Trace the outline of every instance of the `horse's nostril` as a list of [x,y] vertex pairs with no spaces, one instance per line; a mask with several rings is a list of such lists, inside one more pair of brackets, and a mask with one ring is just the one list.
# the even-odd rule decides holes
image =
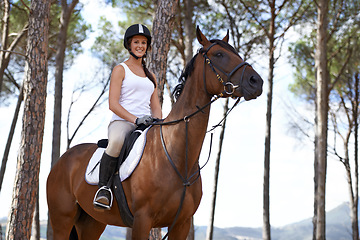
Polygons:
[[255,76],[251,76],[249,81],[251,85],[253,85],[257,84],[257,80]]

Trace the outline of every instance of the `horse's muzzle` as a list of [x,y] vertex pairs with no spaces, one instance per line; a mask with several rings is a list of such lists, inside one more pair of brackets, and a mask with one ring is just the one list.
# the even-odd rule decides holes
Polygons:
[[263,89],[263,81],[259,74],[255,71],[252,68],[251,71],[247,73],[244,79],[243,80],[241,88],[242,94],[243,95],[245,100],[248,100],[255,99],[262,94]]

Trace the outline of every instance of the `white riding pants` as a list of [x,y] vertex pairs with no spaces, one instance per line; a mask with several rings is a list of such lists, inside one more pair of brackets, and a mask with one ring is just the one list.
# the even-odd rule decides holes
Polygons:
[[108,145],[105,151],[107,155],[114,157],[118,157],[120,153],[122,147],[124,143],[125,138],[131,131],[135,130],[136,126],[136,125],[130,122],[123,120],[115,120],[110,123],[108,127]]

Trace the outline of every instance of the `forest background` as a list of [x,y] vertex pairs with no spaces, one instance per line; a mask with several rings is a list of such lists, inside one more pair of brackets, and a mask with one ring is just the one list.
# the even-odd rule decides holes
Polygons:
[[[296,54],[293,43],[300,39],[306,40],[305,33],[310,37],[313,30],[312,20],[303,16],[305,22],[288,30],[279,43],[281,50],[276,50],[277,58],[274,73],[274,89],[272,119],[270,196],[271,226],[281,226],[313,216],[314,194],[314,149],[312,128],[305,124],[301,129],[306,131],[307,138],[294,130],[295,120],[302,118],[313,124],[314,105],[309,98],[301,98],[304,94],[294,90],[298,74],[297,69],[292,67],[296,62]],[[233,110],[228,118],[222,152],[215,219],[215,226],[221,227],[238,226],[258,227],[262,225],[264,150],[264,143],[267,84],[265,80],[264,94],[256,100],[242,103]],[[83,40],[72,53],[74,58],[67,64],[64,76],[62,132],[67,133],[67,112],[71,105],[70,132],[74,131],[75,126],[80,122],[92,104],[90,100],[98,97],[111,71],[110,64],[124,60],[119,52],[118,59],[109,59],[106,53],[111,52],[114,43],[104,44],[106,37],[113,40],[121,47],[124,28],[131,23],[142,21],[146,24],[152,24],[148,18],[127,12],[119,6],[113,7],[100,1],[83,0],[77,10],[84,20],[83,24],[91,24],[92,31],[83,31]],[[46,178],[50,170],[54,82],[54,68],[50,66],[49,71],[46,123],[40,175],[40,211],[41,219],[47,219],[45,191]],[[336,155],[330,154],[327,163],[326,197],[326,210],[331,209],[349,200],[347,179],[343,164]],[[107,110],[106,93],[98,105],[81,127],[72,141],[71,146],[85,142],[95,142],[99,139],[106,138],[107,126],[110,114]],[[220,14],[225,14],[226,9],[222,8],[221,1],[210,1],[207,9],[211,14],[200,11],[194,14],[194,27],[199,24],[209,38],[222,37],[226,32],[226,18]],[[0,217],[7,217],[10,208],[16,164],[16,157],[20,140],[20,127],[15,130],[14,138],[0,195],[1,202]],[[215,160],[218,144],[214,143],[210,163],[202,170],[204,196],[194,219],[196,225],[207,225],[210,213]],[[1,152],[5,148],[7,132],[9,131],[18,93],[15,86],[12,93],[2,94],[0,112]],[[250,53],[244,49],[239,49],[240,55],[244,56],[262,76],[264,80],[268,77],[268,59],[261,44]],[[176,48],[171,48],[169,60],[168,82],[175,82],[183,67],[182,58],[175,54]],[[225,101],[213,105],[209,126],[216,124],[221,118]],[[22,68],[14,64],[10,66],[15,69],[14,78],[21,84]],[[163,105],[165,117],[169,111],[171,104],[167,89]],[[200,163],[203,163],[209,150],[208,136],[204,144]],[[61,154],[66,150],[67,138],[66,134],[62,134]],[[337,146],[329,127],[329,146]],[[240,32],[247,30],[245,22],[236,28]],[[194,42],[193,54],[199,46]],[[217,130],[214,140],[219,138],[219,130]],[[313,63],[309,62],[308,68],[314,68]],[[359,16],[355,14],[354,21],[358,20]],[[21,117],[17,125],[21,126]],[[99,36],[106,36],[102,40]],[[75,97],[77,102],[72,103]]]

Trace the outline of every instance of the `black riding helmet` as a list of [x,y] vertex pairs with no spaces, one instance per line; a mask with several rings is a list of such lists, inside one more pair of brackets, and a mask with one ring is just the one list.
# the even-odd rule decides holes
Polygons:
[[139,24],[133,24],[135,25],[131,25],[126,31],[124,37],[124,47],[129,50],[128,42],[129,38],[130,38],[136,35],[142,35],[146,37],[148,41],[148,48],[151,44],[151,35],[149,30],[145,25]]

